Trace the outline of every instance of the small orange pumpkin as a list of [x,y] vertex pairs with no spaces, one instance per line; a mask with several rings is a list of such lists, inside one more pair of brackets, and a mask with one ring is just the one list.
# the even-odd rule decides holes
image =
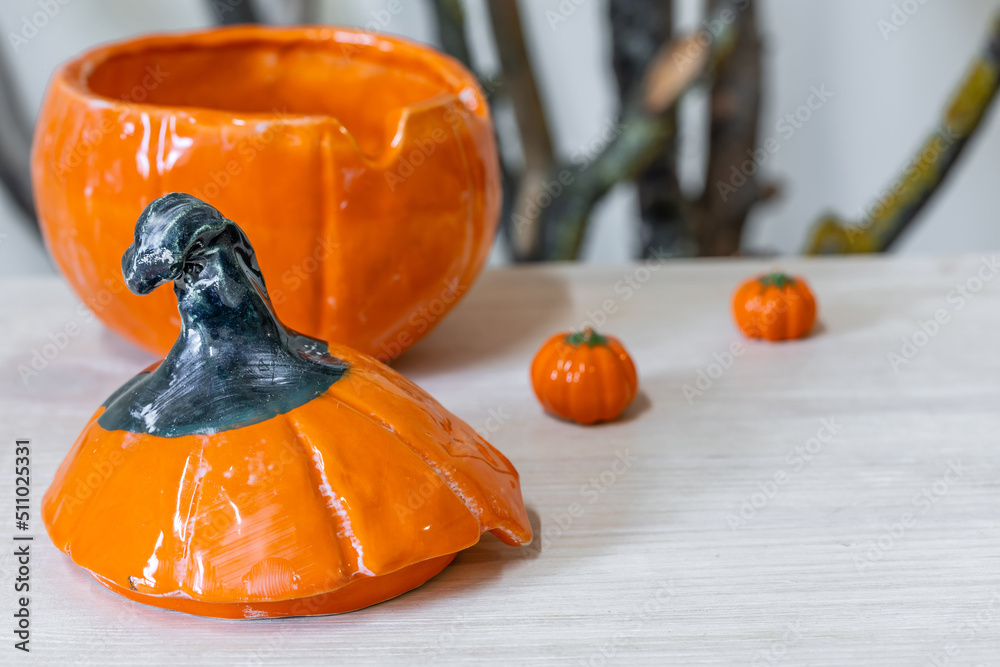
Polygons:
[[635,398],[638,383],[636,370],[633,361],[619,340],[611,336],[603,336],[588,326],[584,331],[575,333],[564,332],[551,337],[541,348],[534,359],[531,368],[532,384],[537,397],[546,410],[562,418],[586,425],[616,419]]
[[741,331],[748,337],[777,341],[802,338],[809,334],[815,324],[817,308],[815,299],[807,283],[800,277],[793,277],[780,272],[773,272],[747,280],[738,287],[733,297],[732,308],[735,320]]

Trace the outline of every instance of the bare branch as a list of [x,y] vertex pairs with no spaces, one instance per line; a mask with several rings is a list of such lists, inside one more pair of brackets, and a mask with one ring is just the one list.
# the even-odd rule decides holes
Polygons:
[[[613,61],[621,104],[626,105],[629,94],[642,79],[665,43],[671,40],[673,32],[673,0],[631,0],[627,2],[609,2],[609,9],[612,31]],[[682,196],[677,171],[677,143],[675,134],[665,140],[663,150],[635,180],[642,226],[640,232],[643,255],[649,257],[652,251],[680,254],[682,245],[690,245],[686,238],[686,227],[681,217],[681,204]],[[654,79],[657,85],[651,85],[646,92],[645,104],[651,108],[657,106],[657,99],[677,97],[678,93],[670,90],[671,79],[670,75]],[[676,122],[676,109],[671,111],[671,122]]]
[[734,0],[723,0],[709,18],[709,25],[720,27],[716,33],[703,30],[695,35],[676,39],[663,47],[641,83],[630,94],[621,115],[621,132],[585,170],[574,175],[574,179],[546,210],[543,241],[544,257],[552,259],[574,259],[578,257],[592,208],[616,183],[636,177],[654,161],[674,135],[676,128],[672,111],[681,95],[705,75],[713,73],[732,51],[745,12],[739,8],[747,3]]
[[[470,71],[474,71],[471,61],[471,54],[466,35],[464,10],[461,0],[433,0],[439,40],[444,50],[465,65]],[[500,231],[507,239],[514,261],[524,261],[524,254],[518,251],[517,234],[512,216],[514,201],[514,193],[518,188],[516,178],[502,158],[504,144],[499,135],[498,128],[495,128],[498,148],[501,153],[500,167],[502,187],[500,222]],[[488,102],[493,109],[503,85],[502,73],[496,75],[482,88]]]
[[217,23],[221,25],[230,25],[252,23],[259,23],[261,18],[250,0],[206,0],[210,10],[215,18]]
[[874,204],[862,220],[848,223],[833,216],[826,216],[817,223],[805,250],[809,254],[864,253],[886,251],[898,240],[945,181],[971,139],[975,136],[1000,87],[1000,13],[994,21],[986,46],[976,59],[955,94],[937,130],[924,143],[916,155],[904,168],[901,174],[887,190],[884,198]]
[[40,235],[33,202],[30,178],[30,156],[31,126],[23,114],[16,82],[11,71],[5,54],[0,51],[0,179],[6,187],[17,205],[25,215],[33,232]]
[[[738,253],[744,224],[752,207],[761,200],[762,191],[754,169],[749,175],[742,171],[737,185],[733,185],[733,170],[741,170],[748,161],[753,162],[757,142],[759,114],[761,99],[761,45],[757,29],[754,3],[748,3],[743,11],[742,23],[732,54],[721,63],[713,80],[711,91],[710,147],[704,192],[690,219],[699,256],[730,256]],[[720,0],[711,0],[709,7],[714,10],[724,3]]]
[[505,222],[509,224],[511,248],[514,257],[519,260],[537,257],[539,249],[541,208],[536,203],[546,195],[545,186],[555,161],[553,148],[547,122],[525,42],[517,2],[510,0],[490,0],[488,4],[503,73],[504,91],[512,105],[517,123],[524,160],[520,183],[513,195],[512,211]]
[[461,0],[434,0],[438,38],[444,51],[461,62],[467,68],[472,70],[470,53],[465,33],[465,20],[464,11]]

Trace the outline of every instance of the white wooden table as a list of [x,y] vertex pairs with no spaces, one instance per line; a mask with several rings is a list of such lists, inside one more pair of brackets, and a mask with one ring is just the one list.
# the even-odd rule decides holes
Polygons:
[[[984,259],[976,258],[788,260],[781,268],[807,276],[819,298],[821,327],[810,340],[786,344],[747,343],[728,369],[710,366],[740,340],[730,320],[728,297],[739,279],[773,265],[750,261],[676,262],[661,266],[531,268],[487,272],[453,314],[396,365],[472,425],[484,428],[521,471],[525,500],[539,537],[527,550],[510,549],[488,535],[434,580],[401,598],[356,613],[333,617],[251,622],[217,621],[149,608],[122,600],[102,588],[51,546],[34,511],[30,657],[13,649],[12,510],[1,511],[0,664],[326,664],[423,663],[765,665],[967,665],[1000,663],[1000,279],[976,278]],[[80,315],[76,302],[56,278],[0,283],[0,505],[13,505],[13,439],[32,438],[34,498],[38,499],[94,406],[151,359]],[[526,368],[548,333],[580,325],[607,304],[616,310],[600,328],[622,337],[638,364],[643,393],[622,422],[588,429],[544,417],[530,390]],[[42,372],[24,385],[16,369],[56,333],[75,321],[83,328]],[[894,369],[888,356],[916,336],[916,354]],[[917,333],[939,310],[948,320],[931,336]],[[966,285],[980,290],[965,297],[952,290]]]

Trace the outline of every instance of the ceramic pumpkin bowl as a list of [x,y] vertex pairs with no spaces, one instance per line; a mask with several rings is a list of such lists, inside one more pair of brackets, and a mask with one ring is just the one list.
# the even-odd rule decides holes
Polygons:
[[387,362],[431,330],[471,285],[486,260],[500,211],[499,167],[490,114],[474,77],[448,56],[404,40],[343,28],[269,28],[245,26],[201,32],[150,36],[91,50],[60,68],[53,77],[37,124],[32,159],[35,199],[47,247],[72,288],[115,331],[156,354],[167,353],[182,324],[167,290],[141,300],[122,285],[118,254],[131,238],[135,214],[157,197],[175,190],[194,194],[238,220],[253,240],[279,316],[292,328],[318,338],[343,343]]
[[206,204],[188,195],[172,194],[153,201],[138,220],[134,242],[121,261],[126,283],[138,295],[172,281],[182,322],[181,333],[167,357],[124,384],[94,414],[62,464],[43,500],[42,517],[52,541],[110,590],[142,603],[206,616],[244,618],[339,613],[378,603],[422,584],[488,530],[508,545],[523,545],[532,539],[515,469],[506,458],[422,390],[383,364],[346,346],[327,344],[287,329],[276,317],[252,249],[240,228]]

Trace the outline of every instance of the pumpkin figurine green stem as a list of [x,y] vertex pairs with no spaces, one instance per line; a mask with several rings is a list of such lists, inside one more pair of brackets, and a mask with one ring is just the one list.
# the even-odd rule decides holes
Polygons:
[[795,284],[795,279],[789,275],[779,271],[775,271],[768,274],[762,275],[759,279],[759,281],[763,287],[774,286],[780,289],[784,288],[787,285]]
[[566,337],[566,342],[571,345],[578,347],[583,344],[592,347],[603,345],[607,345],[608,339],[595,331],[592,326],[586,326],[582,331],[573,333]]

